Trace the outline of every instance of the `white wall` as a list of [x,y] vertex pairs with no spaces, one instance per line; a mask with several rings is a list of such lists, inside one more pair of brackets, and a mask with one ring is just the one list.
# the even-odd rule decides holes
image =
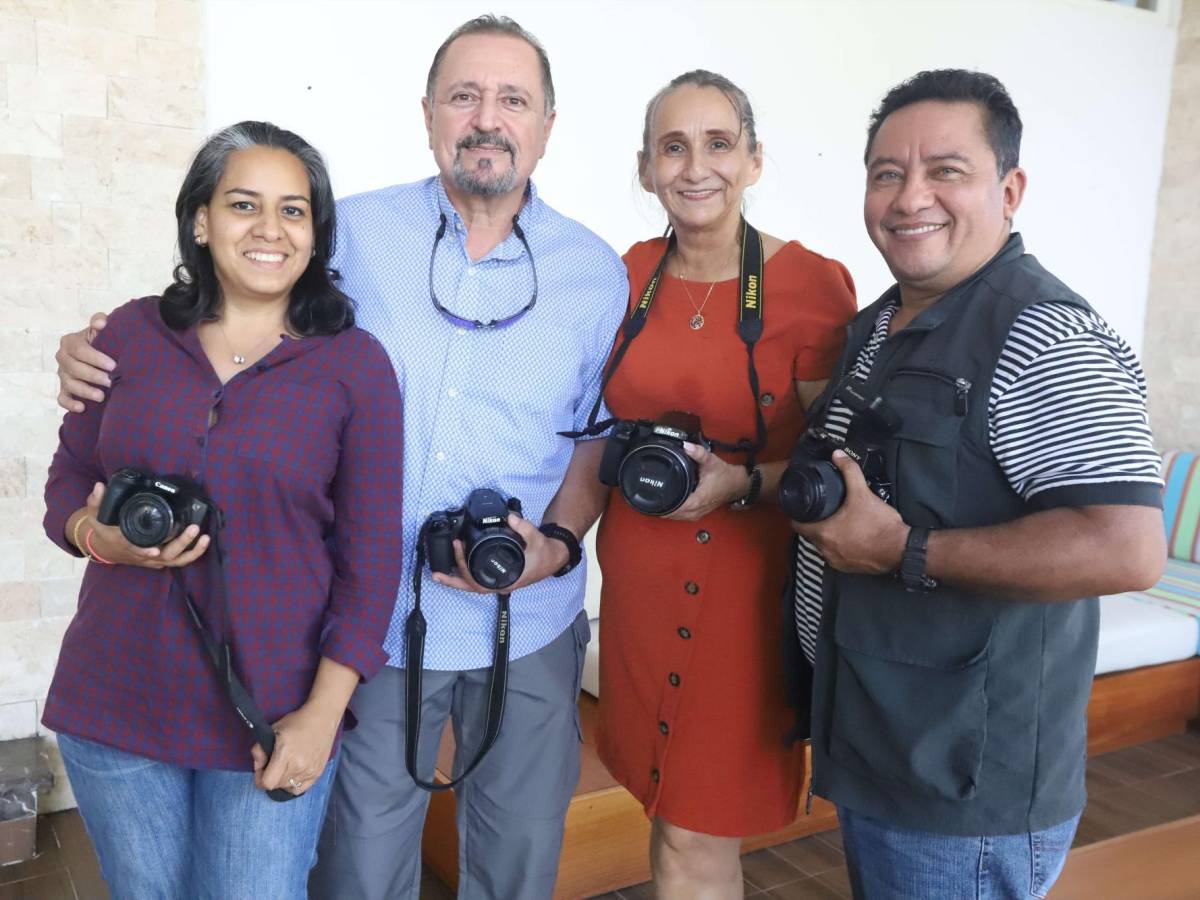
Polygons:
[[[586,223],[619,250],[661,229],[664,218],[636,185],[633,174],[644,103],[665,81],[688,68],[705,67],[724,73],[747,90],[756,108],[769,165],[750,202],[754,224],[846,262],[857,280],[861,302],[872,300],[891,280],[861,227],[862,147],[867,114],[891,85],[922,68],[957,66],[989,70],[1009,87],[1027,125],[1022,158],[1031,183],[1017,223],[1031,251],[1088,299],[1136,346],[1140,347],[1175,41],[1173,1],[1153,13],[1094,0],[923,0],[801,0],[797,2],[614,2],[522,0],[498,7],[538,35],[549,51],[558,95],[558,121],[546,156],[534,176],[543,197],[559,210]],[[433,173],[419,106],[431,54],[451,28],[486,9],[469,3],[266,0],[207,0],[205,12],[208,126],[215,128],[243,118],[268,118],[303,134],[328,156],[339,196]]]

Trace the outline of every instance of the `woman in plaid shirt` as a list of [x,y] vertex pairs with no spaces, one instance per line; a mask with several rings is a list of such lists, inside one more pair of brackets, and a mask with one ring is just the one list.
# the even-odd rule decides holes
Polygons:
[[[66,552],[89,557],[76,615],[66,635],[42,721],[56,732],[76,796],[113,897],[302,897],[330,789],[343,715],[355,685],[385,664],[382,646],[401,572],[401,396],[389,358],[376,339],[354,326],[353,309],[330,270],[335,203],[320,154],[299,137],[267,123],[243,122],[214,135],[200,150],[183,183],[176,206],[181,262],[163,296],[138,299],[114,310],[94,347],[116,360],[107,397],[65,417],[46,489],[46,531]],[[194,479],[219,509],[229,602],[222,600],[210,547],[214,517],[159,547],[140,548],[127,541],[119,527],[96,521],[106,481],[121,467]],[[270,759],[245,727],[213,667],[175,580],[179,573],[212,637],[231,646],[233,668],[277,733]],[[297,797],[275,803],[265,791],[282,789]]]

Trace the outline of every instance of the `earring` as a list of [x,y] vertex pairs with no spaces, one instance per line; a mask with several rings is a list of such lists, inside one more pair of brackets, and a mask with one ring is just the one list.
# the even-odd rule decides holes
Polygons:
[[194,238],[196,244],[200,247],[207,247],[207,241],[203,239],[198,234]]

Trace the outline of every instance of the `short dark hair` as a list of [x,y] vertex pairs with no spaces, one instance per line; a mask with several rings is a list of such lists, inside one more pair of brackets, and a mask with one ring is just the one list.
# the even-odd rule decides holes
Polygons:
[[869,123],[864,163],[868,162],[872,144],[884,120],[893,113],[905,107],[923,101],[976,103],[983,111],[986,137],[997,160],[998,175],[1002,177],[1018,165],[1023,124],[1017,109],[1003,84],[991,74],[960,69],[941,69],[920,72],[890,90],[872,114]]
[[186,175],[176,200],[177,236],[180,261],[173,271],[173,283],[164,290],[160,307],[163,320],[172,329],[183,330],[199,322],[217,318],[222,302],[220,287],[208,247],[197,244],[195,237],[195,217],[200,207],[210,203],[232,153],[258,146],[285,150],[298,159],[308,174],[313,232],[313,256],[291,292],[287,312],[287,327],[299,336],[334,334],[354,325],[353,301],[333,284],[339,277],[329,266],[334,249],[336,225],[334,197],[326,165],[319,152],[298,135],[267,122],[245,120],[213,134],[198,151]]
[[643,134],[643,159],[648,161],[651,155],[651,132],[657,107],[666,96],[683,87],[713,88],[721,92],[732,106],[737,116],[742,133],[746,135],[748,152],[753,155],[757,146],[755,115],[747,94],[727,77],[707,70],[695,69],[677,76],[655,94],[648,103],[645,112]]
[[511,36],[524,41],[532,47],[537,55],[542,72],[542,84],[545,102],[545,116],[549,116],[555,110],[555,93],[548,56],[543,46],[536,37],[509,17],[486,14],[472,19],[455,28],[436,51],[427,77],[426,98],[432,104],[434,100],[434,88],[441,63],[450,45],[460,37],[477,34],[495,34]]

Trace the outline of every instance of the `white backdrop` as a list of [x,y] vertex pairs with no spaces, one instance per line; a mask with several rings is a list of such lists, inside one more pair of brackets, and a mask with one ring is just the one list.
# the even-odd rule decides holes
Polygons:
[[[1031,184],[1017,222],[1031,251],[1088,299],[1140,349],[1175,38],[1172,0],[1153,13],[1092,0],[799,0],[792,2],[515,0],[494,11],[510,14],[539,37],[549,51],[558,95],[558,119],[547,154],[534,175],[544,200],[592,228],[619,250],[661,229],[665,219],[633,178],[644,103],[670,77],[696,66],[720,71],[747,90],[755,106],[769,164],[750,197],[750,216],[757,226],[846,262],[857,282],[861,303],[870,302],[889,282],[888,274],[866,237],[861,220],[863,138],[868,113],[891,85],[922,68],[957,66],[988,70],[1007,84],[1027,124],[1022,156]],[[431,56],[450,29],[486,9],[462,2],[370,2],[366,0],[206,0],[207,121],[213,129],[243,118],[267,118],[301,133],[328,156],[339,196],[433,173],[419,105]]]
[[[546,156],[534,175],[544,200],[598,232],[619,251],[663,228],[666,219],[634,179],[644,105],[659,87],[684,70],[701,67],[724,73],[750,93],[767,157],[766,172],[750,196],[749,216],[757,226],[847,263],[865,306],[890,284],[890,276],[865,234],[861,219],[864,129],[871,109],[892,85],[921,69],[952,66],[987,70],[1006,83],[1026,122],[1022,159],[1031,183],[1016,223],[1032,252],[1089,300],[1140,350],[1175,41],[1174,2],[1167,0],[1153,13],[1094,0],[799,0],[792,2],[687,2],[683,0],[522,0],[494,10],[512,16],[539,37],[550,54],[559,114]],[[279,0],[206,0],[207,123],[214,129],[244,118],[267,118],[304,135],[327,155],[339,196],[434,173],[419,104],[433,52],[455,25],[486,10],[464,3]],[[593,566],[588,591],[588,611],[597,615],[600,579]]]

